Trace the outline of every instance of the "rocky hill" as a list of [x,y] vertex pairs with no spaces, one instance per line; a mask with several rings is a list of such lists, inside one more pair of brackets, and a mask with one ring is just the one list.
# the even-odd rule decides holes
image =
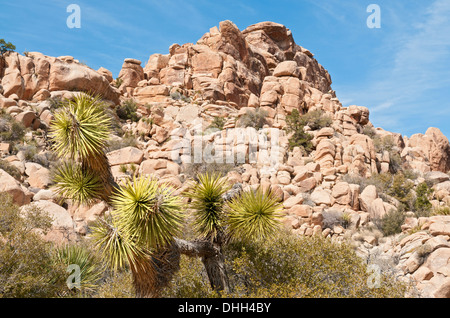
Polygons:
[[[52,191],[51,171],[56,162],[47,139],[47,131],[61,100],[83,93],[101,95],[116,123],[108,155],[114,177],[118,182],[135,174],[153,174],[183,191],[188,180],[199,171],[209,170],[222,171],[232,183],[240,184],[243,188],[272,187],[283,204],[283,224],[299,235],[322,235],[338,241],[349,240],[360,255],[387,270],[395,271],[400,279],[414,282],[419,295],[430,297],[450,297],[450,175],[450,143],[438,128],[430,128],[424,133],[408,137],[372,126],[367,107],[354,105],[343,107],[331,87],[331,77],[310,51],[296,44],[290,29],[271,21],[254,24],[241,31],[231,21],[224,21],[204,34],[196,43],[172,44],[167,55],[153,53],[145,64],[133,58],[125,59],[117,79],[106,69],[94,70],[69,56],[51,57],[33,51],[24,55],[13,52],[0,58],[1,156],[0,191],[12,194],[16,203],[22,206],[36,205],[50,212],[55,220],[47,239],[59,242],[85,235],[89,232],[89,224],[108,209],[103,202],[90,207],[79,207],[67,202],[61,205]],[[293,143],[292,123],[297,112],[309,120],[301,126],[301,131],[310,135],[310,144]],[[392,233],[382,226],[398,214],[402,214],[400,231]],[[27,129],[21,135],[20,127]]]

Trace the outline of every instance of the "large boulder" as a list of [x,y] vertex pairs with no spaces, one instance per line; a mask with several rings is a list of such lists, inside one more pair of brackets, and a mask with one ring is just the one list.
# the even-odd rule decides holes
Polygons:
[[3,192],[7,193],[11,195],[14,203],[20,206],[30,203],[32,196],[33,198],[33,194],[25,188],[15,179],[4,170],[0,169],[0,193]]
[[406,145],[410,150],[417,149],[414,155],[423,157],[423,161],[428,161],[431,171],[436,171],[447,172],[450,168],[450,144],[447,138],[438,128],[431,127],[427,129],[426,134],[415,134],[410,137]]
[[74,223],[70,214],[66,209],[55,203],[51,201],[44,200],[34,201],[30,205],[41,209],[49,215],[52,219],[52,228],[57,230],[68,229],[73,229]]
[[121,88],[125,91],[131,93],[135,87],[137,87],[138,83],[144,79],[144,71],[141,65],[141,61],[136,59],[128,58],[125,59],[120,72],[118,78],[122,80]]
[[136,164],[139,165],[142,161],[144,157],[144,152],[141,150],[135,147],[127,147],[120,149],[107,153],[107,157],[111,166],[120,165],[132,164]]
[[74,60],[73,57],[50,57],[38,52],[30,52],[27,57],[14,52],[5,58],[7,66],[4,71],[4,75],[0,83],[4,89],[3,95],[6,97],[15,94],[21,99],[27,100],[31,100],[35,94],[43,90],[51,92],[65,90],[86,92],[99,95],[118,104],[119,100],[119,94],[117,90],[109,84],[109,81],[100,73]]

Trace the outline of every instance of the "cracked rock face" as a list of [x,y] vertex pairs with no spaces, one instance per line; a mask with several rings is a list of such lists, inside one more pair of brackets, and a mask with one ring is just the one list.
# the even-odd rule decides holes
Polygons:
[[[321,235],[336,241],[351,239],[361,256],[367,259],[379,255],[383,266],[387,264],[406,280],[414,279],[418,291],[430,297],[450,297],[449,279],[450,222],[448,216],[416,217],[409,214],[401,228],[403,232],[398,236],[384,237],[378,232],[370,232],[377,220],[398,207],[400,201],[383,193],[374,185],[362,182],[375,175],[392,171],[395,165],[415,172],[414,189],[420,182],[427,182],[433,190],[429,199],[434,209],[450,206],[450,143],[438,128],[429,128],[425,134],[416,134],[408,137],[372,126],[369,108],[356,105],[342,106],[331,86],[331,77],[309,51],[296,43],[290,29],[273,22],[260,22],[240,31],[232,21],[223,21],[205,33],[196,43],[172,44],[168,54],[151,54],[145,64],[133,58],[124,59],[117,81],[105,67],[95,71],[70,56],[51,57],[35,52],[23,56],[14,52],[0,59],[0,106],[12,119],[28,128],[37,145],[37,155],[51,158],[44,138],[54,116],[53,99],[70,98],[79,93],[98,93],[108,102],[112,111],[122,102],[130,100],[136,103],[137,121],[127,120],[117,121],[118,129],[126,133],[111,135],[111,142],[120,145],[107,153],[113,176],[118,183],[136,174],[151,175],[183,192],[191,179],[188,165],[196,157],[192,150],[197,145],[203,146],[200,158],[207,152],[214,161],[222,155],[231,159],[232,169],[225,169],[231,162],[222,161],[215,170],[224,169],[227,180],[235,186],[224,197],[228,200],[240,192],[259,188],[271,189],[282,205],[282,223],[296,235]],[[0,170],[0,192],[10,193],[18,205],[36,204],[50,210],[57,220],[48,239],[62,243],[69,236],[86,236],[88,224],[108,209],[101,201],[89,209],[70,203],[67,209],[58,205],[50,189],[50,169],[27,160],[24,152],[12,153],[13,143],[0,140],[0,157],[21,173],[14,177],[4,170]],[[305,126],[303,131],[311,134],[312,150],[308,155],[298,147],[289,149],[289,135],[286,131],[286,117],[295,110],[304,115],[318,111],[329,118],[330,124],[319,128]],[[262,127],[254,127],[256,119],[251,119],[249,127],[240,127],[241,119],[256,110],[261,111],[264,122]],[[5,118],[0,118],[1,133],[11,128]],[[68,234],[62,231],[62,227],[70,228]],[[243,160],[236,163],[233,156]],[[131,135],[132,145],[126,142]]]

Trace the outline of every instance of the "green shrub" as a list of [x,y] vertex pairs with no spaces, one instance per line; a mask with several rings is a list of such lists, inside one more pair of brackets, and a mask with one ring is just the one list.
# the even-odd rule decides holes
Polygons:
[[16,179],[19,180],[21,179],[21,175],[20,170],[16,167],[12,165],[8,162],[0,159],[0,168]]
[[210,173],[208,174],[215,173],[220,173],[223,175],[227,175],[227,173],[235,169],[238,165],[235,163],[228,163],[224,162],[222,163],[214,162],[208,163],[202,159],[202,163],[195,163],[191,160],[192,163],[186,163],[182,165],[182,173],[188,176],[189,178],[196,179],[199,174]]
[[391,152],[396,146],[395,142],[392,136],[388,135],[383,137],[377,136],[373,139],[375,150],[378,153],[385,151]]
[[109,273],[108,273],[106,277],[98,287],[93,297],[98,298],[135,298],[135,293],[132,280],[132,274],[128,271],[114,271]]
[[162,293],[162,297],[169,298],[208,298],[217,297],[218,295],[211,289],[204,266],[200,259],[196,258],[189,258],[185,255],[181,255],[179,271],[174,275],[168,288],[165,288]]
[[418,185],[417,186],[415,190],[416,192],[416,199],[414,205],[416,212],[417,217],[421,216],[429,216],[432,206],[431,202],[429,201],[429,197],[430,197],[433,191],[428,186],[426,182],[423,182]]
[[0,39],[0,55],[2,56],[7,52],[12,52],[16,49],[15,44],[14,46],[11,42],[7,42],[3,39]]
[[366,125],[363,129],[362,134],[363,134],[371,138],[372,139],[374,139],[375,138],[377,134],[376,135],[376,131],[373,127],[367,126]]
[[108,146],[105,152],[109,152],[127,147],[135,147],[137,144],[136,138],[130,133],[126,132],[124,136],[122,138],[118,139],[110,139],[108,142]]
[[208,129],[223,130],[223,128],[226,122],[226,119],[222,117],[214,117],[213,121],[212,122],[207,128]]
[[234,288],[234,297],[311,297],[315,298],[328,297],[402,297],[406,287],[387,276],[382,276],[380,288],[370,288],[366,283],[369,277],[366,265],[355,253],[353,249],[344,243],[336,243],[320,236],[310,237],[299,237],[285,233],[280,233],[277,237],[261,244],[232,244],[227,252],[232,255],[230,279]]
[[325,114],[324,111],[320,110],[312,110],[314,111],[310,111],[302,116],[301,119],[304,125],[310,127],[312,131],[313,130],[317,130],[322,128],[331,126],[332,124],[332,118]]
[[25,134],[26,128],[20,123],[16,121],[13,117],[6,113],[2,110],[0,113],[0,141],[15,142],[22,142]]
[[116,78],[113,83],[112,85],[117,88],[118,88],[122,85],[123,81],[124,80],[120,78]]
[[405,215],[402,209],[397,210],[391,209],[393,210],[388,211],[381,219],[379,222],[375,222],[378,226],[379,228],[382,232],[384,236],[388,236],[400,233],[402,232],[401,227],[405,220]]
[[79,293],[82,295],[86,296],[93,293],[97,288],[102,275],[101,267],[99,265],[101,261],[96,255],[95,253],[91,252],[89,247],[82,244],[72,244],[68,245],[57,247],[57,261],[65,266],[74,265],[78,265],[80,269],[80,286],[73,286],[72,293]]
[[119,118],[123,120],[131,120],[132,122],[136,122],[138,121],[140,117],[138,115],[136,111],[138,107],[138,105],[131,99],[130,99],[123,101],[121,104],[116,107],[116,113]]
[[260,108],[256,108],[255,110],[247,110],[245,114],[240,117],[237,124],[238,127],[252,127],[256,129],[261,129],[267,122],[266,118],[268,115],[267,111],[264,110]]
[[313,237],[299,237],[287,232],[280,232],[272,239],[264,241],[229,244],[224,250],[227,261],[226,266],[232,288],[230,294],[215,295],[210,288],[201,262],[197,260],[184,258],[181,263],[180,270],[172,280],[171,285],[166,289],[164,297],[194,297],[205,298],[209,297],[258,298],[278,298],[309,297],[313,298],[338,297],[354,297],[358,298],[381,297],[403,297],[408,287],[386,272],[382,273],[379,288],[370,288],[368,282],[371,273],[362,259],[357,256],[352,248],[344,243],[337,243],[319,236]]
[[450,215],[450,207],[446,206],[442,206],[444,207],[439,207],[434,209],[431,214],[432,215]]
[[391,184],[388,185],[387,194],[392,196],[396,199],[407,208],[410,210],[414,210],[415,197],[413,192],[414,184],[411,180],[407,179],[402,173],[398,173],[394,175],[393,174]]
[[51,97],[46,100],[50,103],[50,109],[53,110],[59,109],[59,108],[63,106],[63,100],[59,97]]
[[40,160],[37,158],[38,152],[38,147],[36,143],[34,142],[29,142],[31,143],[20,145],[16,145],[15,147],[16,151],[21,152],[22,152],[26,161],[30,161],[34,162]]
[[36,208],[28,209],[25,213],[21,212],[17,206],[13,204],[9,195],[0,192],[0,203],[2,210],[0,217],[0,297],[12,298],[51,297],[57,297],[67,291],[65,280],[67,276],[63,265],[55,261],[55,253],[52,244],[44,241],[36,231],[47,231],[51,225],[51,219],[42,211]]
[[191,98],[187,96],[186,96],[180,92],[179,91],[175,91],[170,94],[170,97],[175,100],[180,100],[186,102],[190,102],[191,100]]
[[333,229],[334,225],[339,225],[344,226],[345,222],[343,218],[343,213],[339,211],[331,210],[326,210],[322,212],[323,218],[323,228],[328,228]]
[[376,135],[373,139],[374,146],[377,153],[382,153],[386,150],[389,154],[390,161],[389,164],[389,169],[391,173],[395,174],[401,171],[403,162],[399,153],[397,146],[393,137],[389,135],[382,137]]
[[294,109],[291,114],[286,116],[286,127],[285,129],[288,134],[292,134],[288,140],[289,144],[289,148],[292,150],[294,147],[298,147],[308,154],[313,150],[313,146],[311,141],[313,137],[310,133],[304,132],[304,128],[306,124],[305,119],[302,117],[297,109]]

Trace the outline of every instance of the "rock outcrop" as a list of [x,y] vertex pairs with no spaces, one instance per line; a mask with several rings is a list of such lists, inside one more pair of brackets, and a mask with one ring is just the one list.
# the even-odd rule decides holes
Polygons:
[[24,56],[14,52],[5,57],[5,65],[1,79],[1,84],[3,88],[3,96],[8,97],[15,94],[19,99],[30,101],[34,99],[39,100],[50,97],[50,93],[54,91],[78,91],[100,95],[104,98],[113,102],[118,103],[119,99],[119,94],[104,75],[80,63],[69,56],[55,57],[47,56],[37,52],[31,52]]
[[[53,99],[71,98],[78,93],[95,93],[108,100],[112,113],[124,102],[136,103],[137,118],[114,122],[123,133],[111,135],[111,144],[120,145],[107,153],[112,173],[117,183],[136,175],[153,175],[161,182],[175,186],[177,193],[182,193],[195,173],[213,163],[214,171],[223,171],[230,182],[240,189],[271,188],[282,205],[283,225],[298,235],[320,235],[339,242],[349,239],[367,260],[376,254],[383,258],[399,258],[399,262],[391,266],[405,279],[414,279],[417,289],[428,297],[449,297],[449,269],[450,233],[448,216],[419,217],[409,210],[400,235],[384,238],[379,231],[372,231],[386,215],[403,209],[406,205],[393,195],[384,194],[375,177],[401,171],[415,176],[411,181],[411,198],[417,198],[418,185],[425,184],[430,188],[427,199],[433,211],[450,209],[450,143],[438,128],[429,128],[425,134],[416,134],[410,137],[373,127],[368,107],[355,105],[343,106],[331,88],[331,77],[309,51],[296,43],[290,30],[283,25],[272,22],[263,22],[252,25],[241,31],[230,21],[224,21],[203,35],[196,43],[174,44],[169,48],[169,54],[151,54],[145,65],[133,58],[125,59],[117,79],[105,67],[95,71],[69,56],[55,58],[33,52],[23,56],[14,52],[0,59],[0,106],[8,116],[28,129],[21,142],[25,150],[17,148],[14,142],[0,140],[0,153],[8,172],[0,169],[0,191],[11,194],[15,203],[22,206],[35,205],[49,211],[56,218],[48,240],[63,241],[69,236],[83,236],[89,234],[89,223],[108,211],[108,206],[100,201],[92,207],[78,206],[70,201],[63,208],[52,191],[51,169],[52,159],[46,134],[54,116]],[[302,131],[311,135],[311,151],[307,153],[299,147],[290,148],[291,133],[286,132],[286,119],[296,109],[302,115],[315,113],[327,118],[327,124],[317,127],[308,123]],[[241,121],[258,110],[262,124],[257,126],[255,114],[243,128]],[[6,119],[0,119],[0,133],[7,132],[12,126]],[[36,144],[36,154],[26,153],[26,148]]]

